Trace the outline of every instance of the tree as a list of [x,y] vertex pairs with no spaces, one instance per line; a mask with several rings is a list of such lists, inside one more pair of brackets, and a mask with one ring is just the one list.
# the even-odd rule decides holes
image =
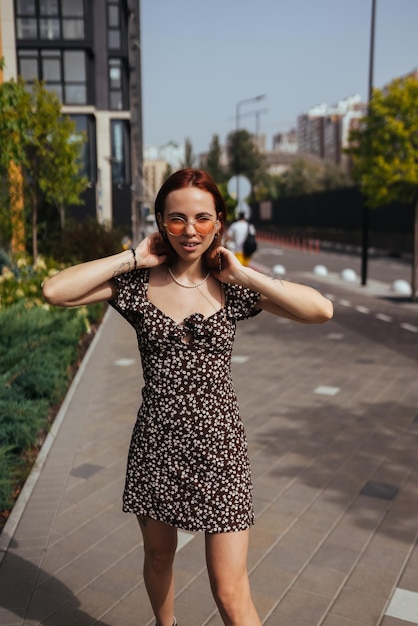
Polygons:
[[221,160],[222,150],[219,139],[219,137],[216,133],[212,138],[208,153],[205,159],[203,166],[218,184],[224,182],[226,177],[225,170],[221,164]]
[[183,162],[182,165],[183,168],[193,168],[195,165],[196,159],[193,153],[193,149],[191,141],[189,138],[186,138],[185,143],[185,157]]
[[[56,95],[46,90],[42,83],[36,81],[31,92],[20,77],[17,81],[11,80],[0,85],[0,178],[7,181],[9,200],[15,199],[19,192],[18,184],[22,184],[25,211],[30,215],[32,230],[32,250],[34,263],[38,255],[37,230],[39,208],[45,201],[56,205],[61,215],[61,223],[64,223],[64,208],[66,204],[81,204],[80,195],[87,185],[87,180],[81,176],[80,149],[83,137],[75,133],[75,124],[66,116],[61,113],[61,104]],[[11,216],[13,216],[13,201],[9,206]],[[16,171],[23,172],[20,180]]]
[[79,161],[81,146],[83,140],[81,136],[76,134],[74,121],[61,113],[61,103],[55,94],[46,90],[41,82],[35,82],[31,94],[31,106],[32,116],[28,134],[24,139],[25,155],[23,166],[26,175],[25,196],[28,200],[32,221],[32,245],[33,259],[36,260],[38,252],[37,237],[38,212],[42,202],[46,201],[56,205],[60,213],[62,227],[64,224],[64,208],[66,204],[81,204],[80,194],[86,188],[87,180],[81,176],[81,165]]
[[172,166],[168,163],[167,162],[166,167],[162,176],[162,182],[166,181],[171,175],[173,172]]
[[[22,139],[27,133],[30,121],[30,95],[26,92],[23,80],[19,79],[16,81],[12,80],[0,84],[0,242],[5,247],[12,242],[12,251],[24,251],[25,246],[24,241],[23,179],[20,165],[23,161],[25,154]],[[4,61],[0,58],[0,68],[4,68]]]
[[263,158],[248,131],[243,129],[230,133],[227,138],[227,152],[230,174],[231,176],[241,174],[248,178],[252,184],[253,188],[258,184],[263,168]]
[[340,188],[345,187],[349,187],[353,185],[353,181],[349,174],[339,165],[335,163],[329,161],[325,161],[321,177],[322,184],[323,190],[331,190]]
[[394,202],[414,202],[415,208],[414,231],[414,248],[411,278],[412,300],[416,299],[417,281],[418,238],[418,74],[393,80],[384,90],[375,89],[369,105],[368,113],[359,129],[351,132],[350,137],[351,147],[348,151],[353,160],[354,176],[359,183],[369,207],[374,208]]
[[300,158],[293,162],[283,176],[285,195],[290,196],[300,196],[320,191],[323,187],[322,181],[323,167],[321,163],[308,160],[309,159]]
[[62,116],[58,121],[55,132],[50,138],[50,158],[46,159],[45,166],[45,178],[42,182],[42,186],[47,202],[55,205],[60,215],[61,230],[65,228],[65,205],[80,204],[80,196],[86,188],[88,181],[85,177],[80,175],[80,157],[82,144],[85,140],[84,135],[76,133],[75,122],[67,116]]

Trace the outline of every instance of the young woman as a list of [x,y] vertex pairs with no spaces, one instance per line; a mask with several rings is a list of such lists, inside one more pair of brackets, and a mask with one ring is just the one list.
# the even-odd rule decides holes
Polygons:
[[158,626],[175,625],[173,564],[177,541],[177,529],[205,532],[207,565],[212,591],[224,623],[230,626],[261,626],[251,597],[247,569],[249,529],[254,522],[251,479],[246,440],[232,381],[230,367],[236,322],[258,314],[262,310],[303,323],[323,323],[333,316],[333,304],[314,289],[285,281],[275,280],[239,263],[234,254],[221,245],[226,215],[224,200],[212,178],[202,170],[184,169],[173,174],[163,185],[156,198],[155,211],[159,231],[148,236],[134,248],[109,257],[66,268],[44,284],[44,296],[49,303],[61,306],[75,306],[107,300],[136,330],[142,362],[144,382],[141,405],[131,440],[123,502],[123,510],[137,515],[144,542],[144,579]]

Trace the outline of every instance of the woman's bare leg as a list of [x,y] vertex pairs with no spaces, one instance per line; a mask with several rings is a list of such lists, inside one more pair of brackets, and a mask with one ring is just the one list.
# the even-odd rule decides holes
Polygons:
[[206,558],[212,591],[225,626],[262,626],[251,597],[247,567],[247,562],[249,535],[249,530],[237,532],[213,534],[206,533]]
[[172,626],[174,618],[174,588],[173,563],[177,545],[177,529],[161,522],[148,518],[137,516],[143,537],[144,547],[144,581],[157,622],[159,626]]

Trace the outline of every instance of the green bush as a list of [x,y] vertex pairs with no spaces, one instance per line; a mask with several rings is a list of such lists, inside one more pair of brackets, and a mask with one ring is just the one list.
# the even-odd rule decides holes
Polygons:
[[0,506],[1,510],[4,510],[12,500],[14,491],[13,481],[10,479],[17,470],[17,461],[15,455],[14,456],[12,446],[8,447],[0,447],[0,503],[3,503],[3,507]]
[[60,309],[46,305],[37,307],[25,299],[0,310],[0,491],[0,512],[10,507],[17,472],[22,465],[24,452],[36,444],[40,431],[45,431],[49,425],[51,407],[61,401],[70,383],[80,350],[80,339],[89,332],[92,322],[100,320],[104,310],[104,305],[97,305],[72,309]]
[[51,256],[58,261],[69,265],[83,262],[115,254],[122,250],[122,244],[123,234],[120,230],[106,228],[104,225],[100,224],[94,219],[88,219],[81,222],[74,222],[68,221],[64,230],[57,233],[46,241],[43,250],[46,252],[47,256]]
[[33,400],[49,396],[54,402],[62,392],[64,375],[62,363],[69,365],[76,360],[79,337],[86,331],[86,323],[83,313],[84,309],[54,309],[48,310],[38,307],[26,309],[23,303],[9,308],[1,314],[1,325],[8,330],[0,338],[0,351],[4,356],[0,366],[2,373],[9,373],[10,384],[17,390],[20,396]]
[[24,302],[26,307],[31,307],[36,306],[41,307],[46,305],[42,295],[42,283],[48,277],[54,274],[63,267],[52,261],[39,257],[34,265],[29,257],[22,255],[14,260],[10,259],[8,264],[6,264],[7,256],[1,254],[0,249],[0,262],[3,262],[0,274],[0,309],[12,306],[18,302]]

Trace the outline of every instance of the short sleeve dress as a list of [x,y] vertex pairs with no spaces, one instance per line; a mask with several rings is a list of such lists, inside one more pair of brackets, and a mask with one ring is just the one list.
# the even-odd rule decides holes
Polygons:
[[178,324],[148,300],[149,269],[141,269],[116,277],[117,297],[109,303],[135,328],[141,358],[144,382],[141,404],[133,431],[128,457],[123,503],[123,511],[152,518],[187,531],[226,532],[245,530],[254,523],[251,476],[246,437],[231,376],[231,359],[237,321],[259,314],[258,293],[236,285],[222,284],[224,295],[222,308],[207,318],[197,312]]

